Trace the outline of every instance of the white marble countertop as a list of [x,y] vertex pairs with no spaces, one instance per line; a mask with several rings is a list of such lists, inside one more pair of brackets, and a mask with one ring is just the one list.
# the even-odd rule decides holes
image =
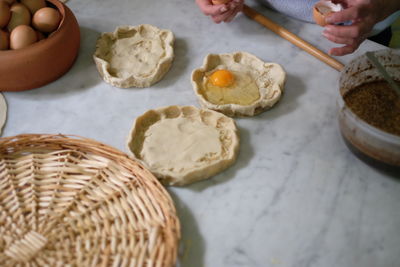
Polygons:
[[[82,39],[80,54],[73,68],[59,80],[39,89],[15,93],[4,93],[10,109],[3,136],[10,136],[25,133],[52,133],[75,134],[95,139],[125,151],[125,140],[134,119],[149,109],[173,104],[198,106],[190,81],[191,71],[201,65],[205,54],[244,51],[252,53],[264,60],[281,64],[287,72],[286,90],[282,100],[273,109],[256,117],[237,119],[241,137],[241,149],[237,163],[226,171],[208,180],[182,188],[170,188],[182,225],[181,251],[179,258],[180,266],[277,266],[310,267],[314,266],[333,267],[400,267],[400,181],[367,165],[352,154],[342,141],[337,123],[338,72],[254,22],[241,15],[231,23],[217,25],[200,13],[192,0],[171,0],[167,1],[145,0],[70,0],[68,4],[80,22]],[[122,89],[114,88],[102,81],[91,58],[99,32],[112,31],[119,25],[136,25],[144,23],[172,30],[176,37],[175,50],[176,56],[172,68],[162,81],[147,89]],[[303,38],[325,51],[333,45],[321,37],[322,28],[283,17],[249,1],[249,4]],[[366,41],[356,53],[339,59],[343,63],[368,50],[381,49],[380,45]]]

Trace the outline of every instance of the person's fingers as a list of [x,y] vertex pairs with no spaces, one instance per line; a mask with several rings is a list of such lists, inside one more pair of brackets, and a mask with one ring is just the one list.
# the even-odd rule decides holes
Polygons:
[[361,44],[355,44],[353,45],[346,45],[342,47],[338,47],[330,49],[329,54],[335,56],[342,56],[353,53],[359,46]]
[[235,0],[228,3],[227,6],[228,11],[225,12],[221,14],[214,16],[212,16],[212,20],[213,19],[215,23],[219,23],[223,21],[224,22],[228,22],[232,20],[236,15],[238,11],[238,5],[240,5],[240,1],[242,0],[237,1]]
[[236,12],[238,12],[242,10],[243,9],[244,1],[245,0],[235,0],[231,1],[228,5],[228,9],[235,9]]
[[341,44],[352,45],[356,43],[357,41],[356,39],[350,38],[346,38],[340,37],[323,32],[322,35],[329,40],[335,43]]
[[227,6],[228,10],[233,10],[237,7],[238,3],[236,1],[232,1],[228,3]]
[[243,10],[244,4],[244,0],[242,1],[241,2],[238,6],[238,10],[240,10],[237,12],[242,12]]
[[230,22],[234,19],[237,14],[236,10],[235,12],[234,10],[231,15],[224,20],[224,22],[229,23]]
[[235,17],[243,8],[243,4],[239,3],[240,4],[236,6],[233,11],[231,15],[224,20],[224,22],[227,22],[228,23],[232,21]]
[[358,38],[366,36],[370,31],[371,30],[369,26],[364,23],[356,23],[348,26],[330,25],[325,26],[324,32],[338,37],[353,38]]
[[335,4],[340,4],[343,8],[347,8],[349,4],[347,3],[350,1],[346,0],[333,0],[331,1]]
[[219,15],[213,16],[211,16],[214,22],[218,24],[224,21],[229,17],[233,15],[235,10],[233,9]]
[[225,4],[219,5],[214,5],[208,0],[196,0],[196,2],[200,9],[205,15],[210,16],[217,16],[227,11],[228,9],[226,5]]
[[354,6],[347,8],[337,12],[333,12],[329,15],[327,16],[326,21],[329,24],[342,23],[350,21],[355,21],[366,16],[365,7],[363,6]]
[[234,0],[231,2],[234,2],[238,4],[239,5],[243,6],[244,2],[244,0]]

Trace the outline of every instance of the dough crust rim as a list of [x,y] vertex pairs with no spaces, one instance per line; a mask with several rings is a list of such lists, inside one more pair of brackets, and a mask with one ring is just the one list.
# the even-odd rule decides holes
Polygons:
[[[174,51],[173,47],[175,39],[172,31],[158,28],[152,25],[146,24],[142,24],[137,26],[118,26],[114,32],[106,32],[101,34],[96,43],[96,49],[93,57],[98,71],[103,80],[113,86],[121,88],[128,88],[135,87],[142,88],[149,87],[161,80],[171,67],[174,56]],[[145,78],[139,77],[132,75],[126,78],[121,78],[113,76],[109,71],[110,63],[102,58],[102,50],[107,51],[106,47],[107,43],[104,39],[118,39],[118,36],[131,31],[135,31],[137,35],[145,32],[157,35],[165,35],[166,37],[163,44],[165,51],[165,56],[161,58],[152,74]]]
[[[235,53],[215,54],[208,54],[205,58],[201,67],[196,69],[192,72],[191,79],[193,89],[201,106],[207,108],[224,113],[225,115],[233,117],[238,116],[255,116],[273,107],[280,99],[283,93],[286,79],[286,73],[279,64],[265,62],[250,53],[240,51]],[[230,61],[238,63],[242,63],[247,66],[249,65],[258,71],[261,71],[260,67],[267,69],[267,70],[277,72],[271,79],[271,86],[264,88],[259,88],[260,98],[250,105],[228,104],[217,105],[210,102],[205,98],[201,92],[202,86],[202,79],[205,73],[214,69],[209,67],[219,64],[214,63],[217,59],[223,63]],[[268,97],[270,92],[272,92],[272,97]]]
[[[150,110],[135,119],[127,139],[127,149],[130,156],[144,165],[165,185],[181,186],[209,178],[214,175],[224,170],[233,164],[237,157],[239,150],[239,142],[240,142],[238,130],[234,120],[218,112],[207,109],[200,109],[193,106],[178,106],[174,105]],[[144,134],[149,127],[161,120],[171,118],[177,118],[182,117],[202,122],[207,125],[213,126],[219,131],[223,131],[230,136],[231,140],[229,147],[226,147],[226,156],[217,160],[211,162],[205,166],[191,168],[179,173],[172,171],[166,171],[153,168],[150,168],[140,155],[145,138]]]

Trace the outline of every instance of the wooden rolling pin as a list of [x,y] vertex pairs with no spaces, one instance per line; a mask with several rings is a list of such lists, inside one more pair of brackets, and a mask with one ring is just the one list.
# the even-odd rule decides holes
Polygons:
[[286,29],[267,18],[258,12],[251,8],[244,4],[243,12],[245,15],[259,23],[272,31],[278,35],[312,55],[340,72],[343,69],[344,65],[338,61],[322,51],[312,45]]

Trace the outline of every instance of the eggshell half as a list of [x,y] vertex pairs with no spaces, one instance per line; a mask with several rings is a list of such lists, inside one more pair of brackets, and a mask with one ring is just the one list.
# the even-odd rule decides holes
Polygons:
[[339,4],[334,4],[333,2],[324,0],[316,3],[313,8],[313,16],[314,20],[318,25],[323,26],[327,25],[326,19],[331,13],[340,11],[344,8]]
[[215,5],[225,4],[231,2],[231,0],[212,0],[212,3]]

